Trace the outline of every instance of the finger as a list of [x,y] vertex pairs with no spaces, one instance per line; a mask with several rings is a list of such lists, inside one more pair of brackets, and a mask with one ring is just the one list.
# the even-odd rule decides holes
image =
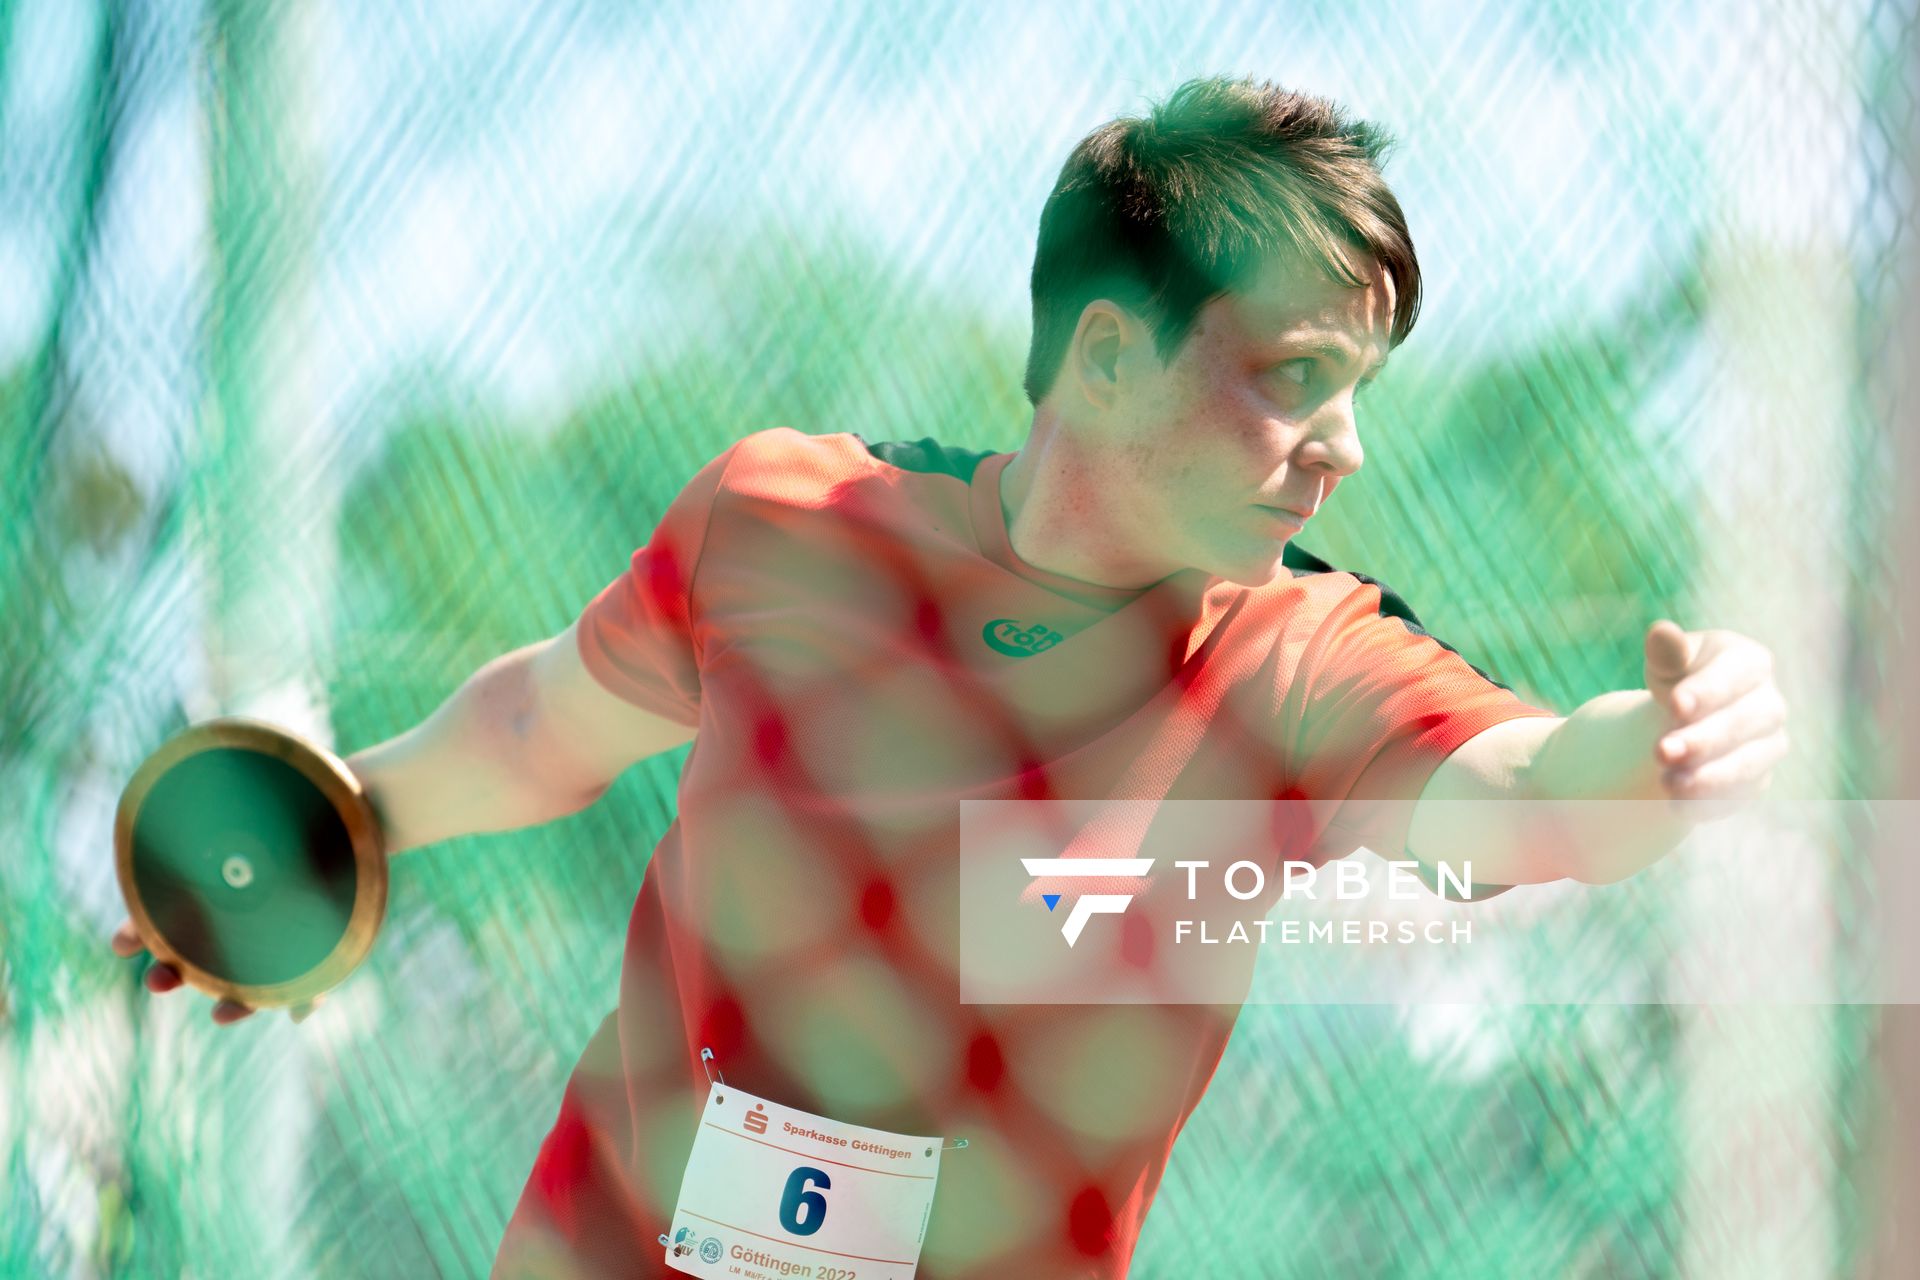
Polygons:
[[138,954],[146,949],[130,919],[121,923],[113,933],[110,945],[116,954],[123,957],[130,957]]
[[146,971],[145,982],[147,989],[157,994],[163,994],[171,991],[182,985],[183,979],[175,968],[166,963],[156,963]]
[[213,1021],[220,1025],[229,1025],[249,1017],[256,1011],[252,1008],[233,1001],[223,999],[217,1002],[212,1012]]
[[1747,743],[1714,760],[1692,769],[1669,770],[1662,779],[1669,796],[1685,799],[1706,797],[1721,792],[1762,783],[1777,763],[1787,755],[1791,739],[1783,728],[1765,737]]
[[1645,637],[1646,670],[1649,680],[1670,683],[1683,677],[1697,649],[1697,638],[1692,638],[1677,624],[1667,619],[1660,619],[1651,625]]
[[1757,643],[1734,644],[1713,657],[1702,669],[1688,676],[1673,689],[1672,704],[1675,711],[1689,722],[1695,721],[1730,703],[1772,678],[1772,659],[1770,651]]
[[1766,684],[1745,694],[1732,703],[1664,735],[1656,745],[1655,761],[1670,768],[1697,768],[1748,742],[1766,737],[1785,724],[1786,704],[1776,687]]

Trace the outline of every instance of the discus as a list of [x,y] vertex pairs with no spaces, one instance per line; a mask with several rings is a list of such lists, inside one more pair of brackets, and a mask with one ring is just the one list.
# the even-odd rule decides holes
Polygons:
[[384,919],[390,879],[377,816],[363,788],[344,763],[322,747],[269,723],[224,717],[194,725],[167,741],[141,764],[121,796],[115,823],[116,872],[135,930],[156,959],[176,967],[184,982],[214,997],[263,1009],[302,1004],[337,985],[367,957]]

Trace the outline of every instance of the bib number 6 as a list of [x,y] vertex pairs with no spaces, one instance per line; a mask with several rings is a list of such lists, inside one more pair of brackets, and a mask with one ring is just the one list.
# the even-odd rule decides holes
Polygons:
[[[816,1233],[822,1226],[827,1206],[821,1190],[831,1189],[829,1174],[817,1168],[803,1166],[794,1169],[786,1181],[779,1210],[779,1220],[783,1228],[794,1235],[806,1236]],[[810,1184],[818,1185],[820,1190],[811,1189]]]

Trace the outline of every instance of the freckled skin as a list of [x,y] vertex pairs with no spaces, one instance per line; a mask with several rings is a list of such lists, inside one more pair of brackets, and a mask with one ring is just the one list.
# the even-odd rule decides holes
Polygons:
[[1256,508],[1261,503],[1311,511],[1363,462],[1354,409],[1355,394],[1389,350],[1394,286],[1373,264],[1354,258],[1368,284],[1351,288],[1296,260],[1270,260],[1240,292],[1213,299],[1199,312],[1185,342],[1163,367],[1145,322],[1115,302],[1096,299],[1085,308],[1058,377],[1035,413],[1028,441],[1004,470],[1001,495],[1015,552],[1040,568],[1104,586],[1144,587],[1182,569],[1196,569],[1242,585],[1259,586],[1278,576],[1287,529]]

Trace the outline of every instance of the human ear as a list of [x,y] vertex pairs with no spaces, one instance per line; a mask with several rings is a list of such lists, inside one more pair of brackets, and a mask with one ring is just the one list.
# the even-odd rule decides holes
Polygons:
[[1123,321],[1111,304],[1095,301],[1083,311],[1073,344],[1073,362],[1078,384],[1089,402],[1101,408],[1110,407],[1116,398],[1120,373],[1119,367],[1124,340]]

